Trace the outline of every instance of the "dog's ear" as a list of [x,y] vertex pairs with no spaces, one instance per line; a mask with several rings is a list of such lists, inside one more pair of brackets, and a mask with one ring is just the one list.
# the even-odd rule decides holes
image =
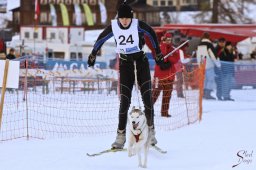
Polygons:
[[131,116],[133,112],[132,110],[129,114]]
[[135,107],[134,105],[132,108],[132,111],[128,114],[131,115],[132,115],[133,111],[134,113]]
[[143,113],[140,109],[139,111],[139,115],[144,115],[144,111]]

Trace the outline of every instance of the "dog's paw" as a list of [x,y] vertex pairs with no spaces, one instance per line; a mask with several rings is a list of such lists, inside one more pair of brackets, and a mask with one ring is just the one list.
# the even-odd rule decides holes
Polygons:
[[132,150],[130,149],[128,149],[128,157],[131,157],[132,155]]
[[147,168],[147,165],[143,165],[142,168]]
[[130,152],[129,154],[128,152],[128,157],[131,157],[135,155],[134,153]]
[[128,157],[131,157],[135,155],[135,153],[131,150],[129,150],[128,153]]

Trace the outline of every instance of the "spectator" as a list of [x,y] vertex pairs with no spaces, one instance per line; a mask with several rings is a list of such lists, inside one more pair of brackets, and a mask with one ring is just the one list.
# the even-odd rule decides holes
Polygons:
[[211,97],[211,92],[212,92],[215,86],[215,79],[214,81],[215,75],[214,70],[214,66],[220,67],[220,63],[217,61],[216,57],[215,50],[211,41],[210,42],[210,37],[209,33],[205,32],[202,37],[201,41],[197,48],[197,60],[199,63],[204,62],[204,58],[206,61],[205,73],[204,88],[204,93],[203,98],[206,99],[215,99],[212,95]]
[[[215,77],[216,87],[217,85],[216,90],[216,95],[218,100],[223,100],[222,97],[223,97],[222,94],[222,76],[221,69],[219,67],[215,66],[214,69],[216,77],[215,75]],[[218,43],[216,47],[215,48],[216,54],[216,58],[219,58],[220,55],[223,50],[224,50],[226,41],[225,38],[220,38],[218,41]]]
[[[179,53],[179,59],[180,59],[178,63],[174,66],[176,66],[176,80],[177,80],[176,84],[177,96],[180,98],[184,98],[183,89],[183,67],[186,68],[187,66],[187,62],[191,60],[186,60],[191,57],[188,57],[190,56],[185,53],[188,46],[188,43],[187,43],[185,44],[180,48]],[[180,44],[184,43],[186,41],[182,41]]]
[[0,54],[2,54],[6,55],[6,45],[3,39],[1,37],[0,40]]
[[250,55],[251,59],[254,60],[256,59],[256,48],[255,48]]
[[11,48],[9,52],[9,54],[7,54],[6,59],[12,60],[16,58],[15,53],[15,49],[13,48]]
[[[179,61],[179,52],[177,51],[172,55],[165,59],[166,66],[165,64],[164,68],[163,66],[155,65],[154,79],[153,82],[153,90],[152,95],[153,103],[155,103],[161,92],[162,90],[163,94],[162,97],[161,116],[166,117],[170,117],[172,116],[168,113],[169,107],[169,105],[173,88],[174,78],[175,80],[175,74],[176,70],[174,65]],[[160,44],[160,48],[163,55],[166,55],[171,52],[174,48],[171,43],[172,37],[171,33],[166,33]]]
[[[9,50],[9,54],[7,54],[6,59],[12,60],[16,58],[15,54],[15,50],[16,49],[12,48]],[[11,92],[9,93],[14,93],[14,89],[8,88],[7,87],[7,91]]]
[[222,75],[222,87],[223,99],[226,100],[233,101],[235,100],[230,97],[230,93],[232,85],[232,81],[234,77],[234,66],[233,62],[235,61],[235,56],[233,52],[233,48],[231,42],[229,41],[227,41],[224,49],[220,54],[221,65]]

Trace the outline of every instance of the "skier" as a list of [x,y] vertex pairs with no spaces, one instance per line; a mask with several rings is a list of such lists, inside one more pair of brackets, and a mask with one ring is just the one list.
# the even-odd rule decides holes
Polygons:
[[156,35],[154,31],[150,26],[143,22],[137,19],[133,18],[133,13],[132,8],[125,2],[119,6],[118,10],[117,19],[111,20],[111,25],[107,26],[99,36],[96,41],[92,51],[88,58],[88,67],[94,66],[96,59],[96,55],[104,43],[110,38],[114,36],[117,46],[116,51],[119,55],[120,60],[119,64],[120,80],[120,95],[119,122],[118,126],[116,139],[114,143],[112,144],[112,148],[121,149],[123,148],[126,140],[126,134],[127,114],[131,101],[131,97],[133,85],[135,83],[134,66],[134,61],[136,62],[138,82],[140,89],[145,110],[145,114],[147,119],[147,123],[149,127],[149,134],[151,138],[150,143],[151,145],[155,145],[157,141],[155,137],[154,118],[154,113],[152,100],[151,81],[150,71],[148,59],[145,54],[142,50],[143,45],[145,44],[144,35],[145,34],[150,37],[151,42],[155,49],[156,53],[155,61],[159,65],[164,65],[166,64],[163,59],[163,56],[159,47]]

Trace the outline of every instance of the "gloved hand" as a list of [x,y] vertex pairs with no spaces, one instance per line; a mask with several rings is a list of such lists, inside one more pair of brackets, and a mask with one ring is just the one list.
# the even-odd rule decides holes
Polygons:
[[159,65],[161,70],[166,70],[170,68],[171,66],[171,65],[170,61],[166,61],[166,62],[159,63],[161,64]]
[[89,67],[94,66],[96,58],[97,57],[91,54],[88,56],[88,61],[87,62]]
[[162,63],[164,63],[164,57],[162,53],[160,53],[156,55],[155,60],[156,64],[159,65]]
[[165,62],[164,59],[164,57],[162,53],[160,53],[156,55],[155,60],[156,64],[159,65],[161,70],[165,70],[170,68],[171,67],[171,63],[168,61]]

